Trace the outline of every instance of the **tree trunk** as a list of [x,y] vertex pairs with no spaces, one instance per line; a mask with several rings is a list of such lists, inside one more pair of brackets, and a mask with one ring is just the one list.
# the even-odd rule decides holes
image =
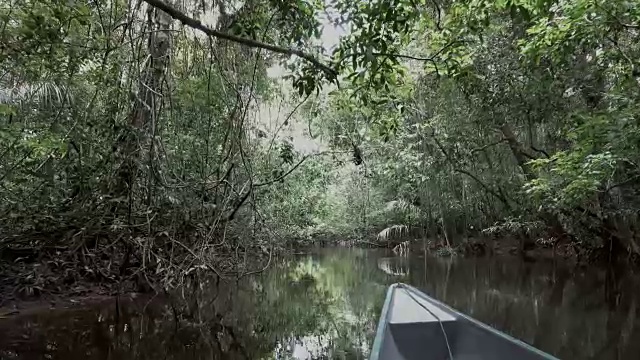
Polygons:
[[[536,156],[532,155],[528,151],[517,138],[510,124],[505,123],[500,128],[500,130],[506,140],[509,147],[524,175],[526,180],[531,180],[537,177],[528,162],[536,158]],[[559,218],[558,215],[547,211],[541,211],[539,214],[540,218],[551,228],[551,232],[558,237],[559,240],[570,237]],[[523,237],[522,241],[523,246],[526,241]]]
[[505,123],[499,128],[504,137],[519,166],[523,172],[527,180],[533,179],[535,176],[532,171],[530,166],[526,163],[531,159],[535,159],[535,156],[531,155],[524,147],[517,138],[510,124]]
[[172,18],[162,11],[150,6],[147,10],[147,28],[143,29],[148,34],[148,55],[143,63],[137,91],[133,95],[133,107],[128,117],[130,128],[125,135],[120,137],[118,147],[124,159],[118,170],[118,183],[116,189],[116,197],[127,197],[130,218],[132,206],[132,193],[138,170],[139,164],[143,156],[144,149],[148,149],[149,161],[153,161],[153,136],[157,126],[156,121],[160,102],[162,95],[162,84],[169,62],[171,51],[171,30]]

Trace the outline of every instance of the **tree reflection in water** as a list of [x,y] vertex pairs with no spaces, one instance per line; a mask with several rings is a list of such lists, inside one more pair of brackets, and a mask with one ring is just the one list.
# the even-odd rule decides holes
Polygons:
[[199,281],[176,292],[170,297],[121,301],[117,309],[114,301],[90,307],[25,315],[0,323],[0,359],[356,359],[365,359],[371,345],[387,286],[397,280],[410,283],[463,312],[557,356],[572,359],[636,359],[640,351],[640,328],[637,321],[638,279],[629,273],[588,268],[571,268],[552,263],[527,263],[508,258],[451,259],[413,256],[400,259],[379,251],[336,249],[309,256],[286,259],[261,275],[234,282],[209,280]]

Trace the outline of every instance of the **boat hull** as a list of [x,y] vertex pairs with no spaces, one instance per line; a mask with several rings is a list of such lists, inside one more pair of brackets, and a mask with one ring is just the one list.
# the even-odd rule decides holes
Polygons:
[[409,285],[399,283],[391,285],[387,293],[371,353],[370,360],[456,359],[489,359],[493,360],[506,359],[532,360],[556,358],[465,315],[430,297]]

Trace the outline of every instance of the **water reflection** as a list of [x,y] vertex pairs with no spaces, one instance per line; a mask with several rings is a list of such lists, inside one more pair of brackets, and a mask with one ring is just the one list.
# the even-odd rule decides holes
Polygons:
[[396,276],[404,276],[408,275],[409,271],[409,258],[405,257],[384,257],[378,259],[378,268],[384,272],[389,275]]
[[638,278],[630,274],[586,268],[576,269],[551,263],[525,263],[515,259],[452,259],[412,256],[405,258],[395,258],[384,252],[359,250],[333,249],[310,256],[285,259],[264,274],[238,282],[200,281],[184,288],[169,298],[141,299],[117,305],[113,302],[88,308],[24,316],[0,323],[0,359],[346,359],[366,359],[371,344],[387,285],[397,281],[409,283],[458,309],[559,357],[569,359],[638,359],[640,352],[640,328],[637,324]]

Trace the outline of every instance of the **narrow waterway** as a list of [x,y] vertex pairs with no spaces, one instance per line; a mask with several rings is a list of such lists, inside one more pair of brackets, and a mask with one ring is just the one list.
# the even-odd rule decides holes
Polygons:
[[166,297],[131,301],[110,301],[90,307],[34,313],[0,321],[0,359],[365,359],[370,348],[387,286],[395,281],[411,284],[453,307],[558,357],[565,359],[640,359],[639,278],[629,272],[621,273],[594,268],[575,268],[550,262],[527,263],[515,258],[439,258],[414,255],[404,258],[394,257],[387,252],[373,250],[327,249],[315,254],[282,259],[263,274],[232,282],[211,280],[181,289],[171,302]]

